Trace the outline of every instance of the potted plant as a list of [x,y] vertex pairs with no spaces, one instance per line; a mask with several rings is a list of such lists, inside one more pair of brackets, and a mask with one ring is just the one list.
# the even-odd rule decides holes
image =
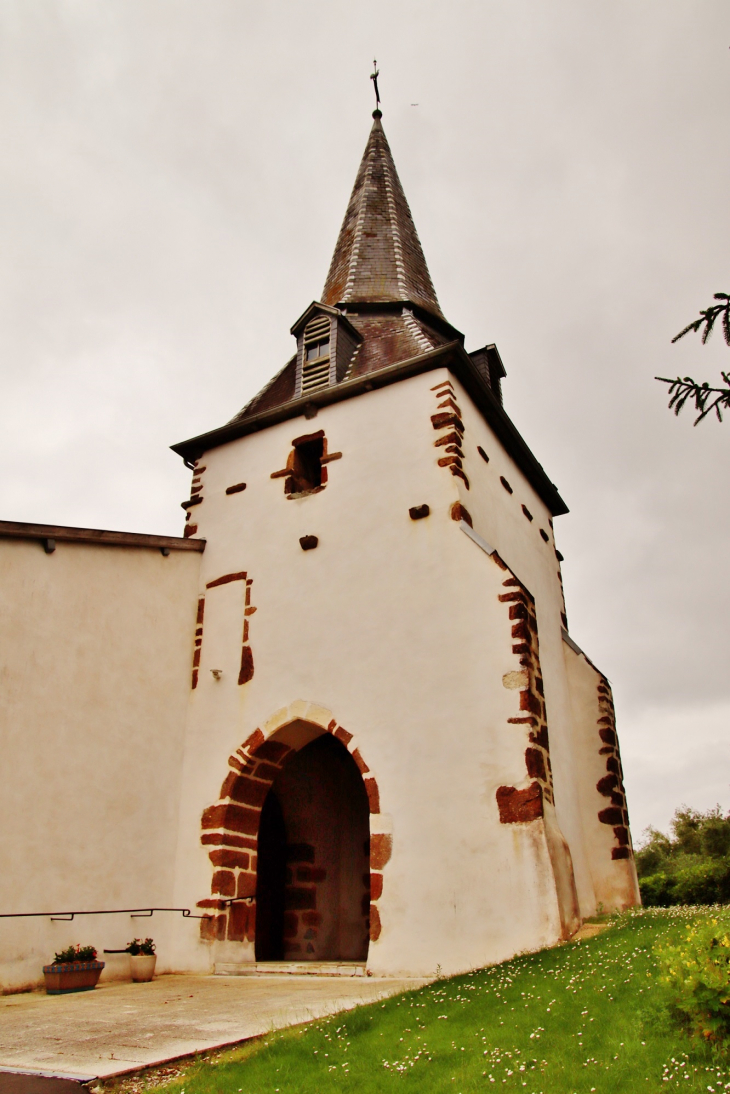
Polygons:
[[127,947],[127,951],[130,955],[131,976],[133,981],[140,982],[147,982],[153,979],[156,961],[155,944],[151,938],[143,939],[133,939]]
[[55,954],[54,961],[50,964],[43,967],[47,994],[61,994],[91,990],[95,988],[105,963],[96,960],[97,950],[92,946],[81,947],[77,944]]

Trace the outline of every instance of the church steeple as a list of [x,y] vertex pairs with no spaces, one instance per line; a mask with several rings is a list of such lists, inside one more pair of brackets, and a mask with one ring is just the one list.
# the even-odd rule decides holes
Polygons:
[[382,112],[377,108],[373,113],[374,121],[337,242],[321,301],[332,307],[347,305],[389,303],[411,303],[442,319],[442,314],[410,211],[381,122]]

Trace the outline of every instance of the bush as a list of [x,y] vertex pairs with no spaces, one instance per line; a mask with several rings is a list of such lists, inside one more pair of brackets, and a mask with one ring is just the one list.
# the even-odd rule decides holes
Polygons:
[[97,957],[97,951],[95,947],[91,946],[86,946],[82,947],[77,944],[71,945],[65,949],[55,954],[52,964],[95,961]]
[[660,943],[653,946],[659,969],[658,978],[660,990],[671,1016],[691,1035],[718,1042],[730,1037],[730,928],[727,922],[714,918],[688,925],[685,938],[678,943]]
[[151,956],[155,954],[155,945],[152,938],[143,939],[133,939],[128,945],[126,950],[130,955],[135,956],[143,955],[147,956]]
[[640,877],[640,887],[642,902],[645,906],[667,906],[685,904],[717,904],[730,902],[730,859],[698,859],[693,856],[687,856],[673,864],[673,871],[662,870],[647,877]]
[[636,854],[636,862],[643,904],[647,906],[665,906],[681,904],[713,904],[730,902],[730,815],[722,816],[719,806],[704,813],[685,807],[676,810],[671,823],[672,837],[650,827],[645,834],[645,841]]

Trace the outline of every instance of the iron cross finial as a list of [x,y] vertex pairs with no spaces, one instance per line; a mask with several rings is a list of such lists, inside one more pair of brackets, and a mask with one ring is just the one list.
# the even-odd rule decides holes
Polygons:
[[375,59],[373,63],[374,71],[370,77],[373,82],[376,99],[376,111],[379,111],[380,103],[380,98],[378,86],[378,82],[379,71],[377,67],[377,62]]

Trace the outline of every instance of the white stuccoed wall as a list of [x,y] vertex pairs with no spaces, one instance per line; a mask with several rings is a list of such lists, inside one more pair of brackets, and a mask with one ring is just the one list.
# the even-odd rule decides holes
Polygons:
[[[370,946],[369,965],[375,973],[425,973],[465,969],[558,940],[561,926],[543,824],[501,825],[494,795],[499,785],[526,786],[526,730],[506,721],[517,712],[517,693],[502,686],[503,675],[520,667],[512,651],[507,607],[498,601],[506,575],[450,518],[451,505],[461,497],[481,535],[490,542],[536,598],[555,777],[557,820],[571,847],[583,915],[596,908],[572,754],[574,733],[562,649],[560,613],[563,609],[554,548],[540,539],[539,526],[550,532],[547,511],[461,390],[457,392],[466,427],[468,489],[437,463],[434,385],[449,377],[443,368],[320,410],[315,419],[293,418],[204,454],[203,497],[192,518],[208,544],[201,566],[201,587],[225,574],[244,570],[253,581],[249,622],[256,674],[250,684],[237,685],[243,612],[242,581],[207,590],[199,688],[193,693],[185,753],[175,900],[188,905],[209,896],[212,868],[200,839],[200,814],[217,800],[229,756],[258,727],[297,700],[321,706],[349,731],[378,782],[383,816],[372,818],[376,830],[393,827],[393,856],[384,870],[381,937]],[[286,500],[283,480],[269,477],[284,466],[294,437],[322,430],[342,459],[330,464],[327,489],[300,499]],[[196,963],[254,959],[250,944],[200,942]],[[318,535],[319,548],[304,553],[298,542],[301,535]],[[427,502],[430,517],[412,522],[407,509]],[[225,487],[243,481],[248,489],[226,497]],[[180,930],[180,962],[192,960]],[[498,475],[508,477],[515,494],[506,494]],[[477,443],[491,455],[487,466],[476,453]],[[531,525],[521,513],[522,501],[535,515]],[[213,680],[212,668],[224,670],[220,681]]]
[[[2,791],[0,798],[0,912],[87,910],[172,904],[174,862],[186,706],[189,701],[190,671],[200,554],[174,550],[165,558],[158,549],[115,547],[58,542],[54,554],[46,555],[40,543],[0,538],[0,725],[2,729]],[[169,966],[171,914],[133,920],[128,916],[85,916],[68,923],[39,919],[0,919],[0,984],[5,990],[36,983],[56,950],[75,942],[119,949],[135,936],[152,935],[159,943],[161,970]],[[109,956],[103,976],[128,976],[128,959]],[[197,923],[184,923],[191,941],[197,936]]]

